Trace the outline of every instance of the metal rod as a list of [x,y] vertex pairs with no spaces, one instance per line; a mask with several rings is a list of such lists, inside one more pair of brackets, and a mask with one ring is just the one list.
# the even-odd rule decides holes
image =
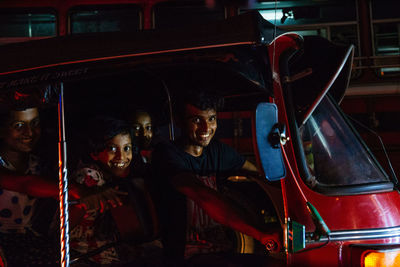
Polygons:
[[400,55],[380,55],[378,56],[364,56],[354,57],[355,62],[356,60],[371,59],[400,59]]
[[63,97],[64,93],[63,83],[61,83],[60,88],[58,108],[59,136],[59,190],[60,216],[60,232],[61,258],[60,262],[62,267],[69,267],[69,223],[68,200],[68,192],[67,167],[67,161],[66,145],[65,132],[64,109],[64,101]]
[[347,62],[347,60],[353,56],[354,47],[350,46],[342,60],[341,64],[340,64],[331,78],[325,86],[325,87],[320,93],[312,105],[308,108],[307,113],[303,116],[302,121],[302,125],[306,122],[312,113],[329,90],[334,83]]
[[171,96],[168,88],[164,80],[162,78],[161,81],[163,85],[163,87],[167,96],[168,102],[168,106],[170,118],[169,130],[170,140],[173,141],[175,140],[175,136],[174,121],[173,110],[171,100]]
[[391,65],[381,65],[365,66],[358,66],[351,68],[354,69],[365,69],[382,68],[400,68],[400,64],[395,64]]

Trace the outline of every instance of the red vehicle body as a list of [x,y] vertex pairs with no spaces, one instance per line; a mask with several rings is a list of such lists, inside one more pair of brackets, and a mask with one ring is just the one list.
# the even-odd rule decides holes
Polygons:
[[[139,98],[144,95],[143,85],[148,89],[167,90],[173,96],[180,92],[175,90],[174,82],[189,73],[196,73],[193,79],[208,79],[227,100],[228,106],[220,115],[222,119],[231,118],[238,114],[243,118],[251,120],[248,130],[254,147],[253,154],[266,179],[250,186],[250,192],[244,192],[249,198],[255,188],[261,188],[262,192],[249,208],[260,214],[266,209],[260,206],[268,199],[272,202],[284,236],[285,249],[279,256],[283,266],[371,266],[371,252],[386,258],[379,258],[374,262],[375,266],[396,266],[400,261],[400,197],[396,180],[385,173],[337,105],[342,99],[348,84],[352,60],[352,47],[338,47],[319,37],[303,38],[297,34],[287,33],[276,34],[277,29],[264,21],[254,12],[214,24],[179,30],[141,32],[128,36],[114,33],[53,38],[0,47],[2,58],[0,69],[0,90],[5,93],[45,87],[51,84],[63,84],[66,97],[65,107],[73,113],[84,94],[84,83],[79,93],[72,89],[84,81],[89,81],[98,87],[104,78],[122,77],[121,93]],[[256,253],[253,240],[239,234],[237,251],[241,253]],[[123,75],[138,77],[145,73],[151,77],[135,88],[122,85],[133,81]],[[272,121],[262,109],[260,103],[265,105],[269,110],[277,109],[277,121]],[[153,103],[162,103],[166,97],[160,93],[151,95]],[[267,120],[275,127],[260,130],[256,127]],[[163,88],[160,84],[147,83],[152,76],[155,80],[164,81],[167,87]],[[60,165],[60,179],[65,180],[65,166]],[[242,143],[240,138],[224,137],[234,143]],[[60,146],[61,162],[66,159]],[[97,94],[101,97],[100,91],[91,91],[87,94]],[[265,142],[270,136],[275,137],[275,141]],[[152,104],[151,108],[159,108],[163,105]],[[169,120],[166,124],[171,129],[173,122]]]

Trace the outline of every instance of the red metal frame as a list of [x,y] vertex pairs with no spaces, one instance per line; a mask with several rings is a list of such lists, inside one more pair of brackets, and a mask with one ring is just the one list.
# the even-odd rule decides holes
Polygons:
[[[293,172],[287,171],[287,175],[281,183],[285,209],[285,222],[289,218],[305,225],[307,232],[312,232],[316,229],[305,204],[305,198],[314,205],[331,231],[374,229],[396,227],[400,226],[400,197],[397,191],[353,195],[329,196],[318,193],[312,190],[304,183],[297,165],[297,161],[292,142],[288,141],[284,148],[287,155],[287,170],[292,168]],[[343,241],[318,242],[313,245],[309,244],[304,252],[288,254],[288,265],[299,266],[317,266],[346,266],[352,262],[356,256],[352,255],[352,244],[399,244],[400,238],[376,238],[364,240],[354,238],[353,240]],[[296,35],[288,34],[279,37],[269,45],[269,56],[273,71],[274,101],[279,111],[279,122],[289,126],[281,81],[280,66],[281,56],[290,51],[299,49]],[[290,137],[290,130],[286,133]],[[301,196],[304,192],[305,197]]]

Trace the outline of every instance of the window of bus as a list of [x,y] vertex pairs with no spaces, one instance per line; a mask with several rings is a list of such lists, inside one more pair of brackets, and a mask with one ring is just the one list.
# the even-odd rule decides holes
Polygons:
[[[355,47],[355,56],[359,56],[359,47],[357,23],[356,5],[354,0],[349,1],[331,2],[308,3],[289,1],[285,2],[283,1],[275,3],[273,2],[264,2],[254,5],[254,9],[257,9],[263,17],[265,19],[282,29],[295,32],[303,36],[314,35],[318,35],[328,39],[335,43],[339,44],[348,45],[353,44]],[[360,75],[359,71],[353,69],[352,77],[354,78]],[[247,11],[249,9],[242,9],[241,12]]]
[[[303,1],[280,1],[275,4],[275,2],[261,2],[263,3],[253,5],[252,8],[258,10],[265,19],[280,27],[286,28],[293,25],[314,25],[332,23],[356,21],[356,8],[354,0],[350,0],[348,1],[329,2],[321,1],[314,1],[314,3]],[[250,9],[241,9],[240,12],[244,12]]]
[[142,10],[140,6],[134,5],[103,5],[99,6],[81,6],[72,8],[69,12],[69,33],[72,34],[94,32],[133,32],[142,29]]
[[196,24],[203,23],[207,21],[223,20],[226,16],[226,14],[224,6],[216,4],[216,5],[212,7],[206,5],[206,1],[198,1],[172,1],[164,2],[156,4],[153,8],[153,28],[167,28],[191,25]]
[[398,11],[398,1],[384,0],[376,1],[378,0],[373,0],[371,3],[373,26],[375,57],[375,64],[378,76],[394,76],[400,74],[400,17]]
[[0,11],[0,44],[12,43],[55,36],[57,32],[56,27],[56,21],[57,21],[55,12],[48,10],[30,10],[4,9]]

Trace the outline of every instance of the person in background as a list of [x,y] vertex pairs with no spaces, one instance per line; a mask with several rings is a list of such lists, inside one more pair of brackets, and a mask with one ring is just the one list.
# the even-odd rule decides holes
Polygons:
[[[280,239],[280,232],[272,229],[263,229],[259,223],[252,220],[246,210],[234,205],[223,195],[218,190],[219,185],[233,172],[244,170],[253,173],[257,173],[257,168],[230,147],[214,139],[217,128],[217,110],[222,107],[223,99],[218,97],[214,94],[201,90],[187,92],[176,105],[176,121],[181,130],[181,136],[176,142],[161,143],[154,148],[152,165],[155,172],[154,178],[158,184],[162,198],[161,205],[163,229],[163,238],[166,260],[173,265],[183,264],[183,258],[188,259],[193,255],[205,253],[223,253],[232,251],[232,246],[226,231],[227,227],[251,236],[258,240],[263,244],[272,243],[275,251],[279,251]],[[246,266],[246,263],[240,264],[230,256],[232,266]]]
[[133,134],[137,143],[139,150],[141,156],[144,163],[150,163],[151,159],[152,144],[153,132],[153,126],[152,119],[150,115],[147,111],[143,110],[136,110],[132,115],[130,121],[133,130]]

